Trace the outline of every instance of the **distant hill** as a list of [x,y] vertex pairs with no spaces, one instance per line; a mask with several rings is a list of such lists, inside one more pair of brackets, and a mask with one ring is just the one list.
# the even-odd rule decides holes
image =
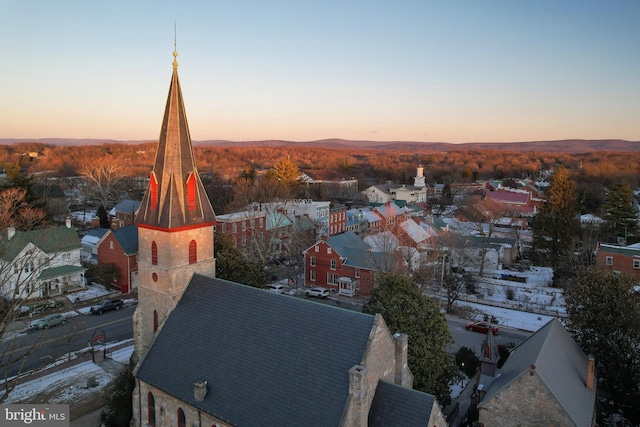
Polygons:
[[[478,149],[486,149],[525,152],[531,151],[565,153],[586,153],[596,151],[619,151],[640,152],[640,141],[630,141],[614,139],[600,140],[571,139],[565,140],[516,142],[504,143],[480,142],[460,143],[456,144],[443,142],[391,141],[346,140],[334,138],[312,141],[303,141],[299,142],[279,140],[245,141],[209,140],[203,141],[192,141],[195,146],[246,147],[284,147],[299,148],[303,147],[328,148],[351,150],[388,150],[418,152],[443,152]],[[62,146],[79,146],[123,143],[124,144],[140,144],[154,142],[153,140],[122,141],[107,139],[75,139],[53,138],[31,139],[0,138],[0,145],[7,145],[24,142],[34,142],[51,145]]]

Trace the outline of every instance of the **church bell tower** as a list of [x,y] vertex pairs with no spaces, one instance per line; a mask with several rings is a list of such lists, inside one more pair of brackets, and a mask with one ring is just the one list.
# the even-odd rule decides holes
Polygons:
[[174,51],[173,71],[158,143],[156,157],[147,188],[135,220],[138,230],[139,245],[138,264],[139,289],[138,304],[134,317],[134,364],[146,353],[154,338],[157,331],[179,300],[194,273],[215,277],[214,232],[215,214],[197,171],[178,74],[177,52]]

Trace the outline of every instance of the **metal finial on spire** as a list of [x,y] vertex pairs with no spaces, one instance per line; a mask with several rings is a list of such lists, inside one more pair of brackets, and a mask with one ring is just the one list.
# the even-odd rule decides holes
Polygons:
[[173,54],[174,58],[173,64],[173,68],[176,69],[178,68],[178,64],[177,59],[176,59],[178,55],[177,50],[177,41],[176,43],[177,37],[177,26],[175,22],[174,23],[174,50]]

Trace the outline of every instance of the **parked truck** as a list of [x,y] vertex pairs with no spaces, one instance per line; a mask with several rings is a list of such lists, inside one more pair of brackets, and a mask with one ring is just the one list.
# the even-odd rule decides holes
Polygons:
[[90,312],[96,314],[101,314],[104,312],[112,310],[118,310],[123,307],[124,303],[121,299],[107,299],[102,301],[97,305],[91,307]]

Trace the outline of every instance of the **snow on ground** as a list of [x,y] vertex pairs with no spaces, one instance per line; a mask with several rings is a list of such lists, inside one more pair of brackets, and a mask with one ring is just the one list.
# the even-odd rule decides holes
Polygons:
[[462,379],[458,382],[454,384],[449,387],[451,392],[451,398],[454,399],[458,398],[462,392],[463,392],[470,380],[465,376],[465,378]]
[[[88,361],[52,373],[32,380],[21,383],[10,393],[5,403],[15,403],[28,402],[36,396],[47,390],[52,392],[46,402],[51,403],[71,403],[79,401],[89,395],[101,391],[114,379],[114,375],[106,371],[94,362]],[[110,353],[110,358],[124,365],[128,363],[133,351],[133,340],[127,340],[128,345]],[[124,343],[113,343],[106,348],[119,346]],[[95,386],[88,386],[95,379]]]
[[[108,373],[97,365],[91,362],[86,362],[33,380],[18,384],[14,390],[10,393],[5,403],[23,403],[32,401],[35,396],[41,393],[45,390],[61,390],[54,396],[49,397],[48,403],[66,403],[80,400],[85,396],[101,390],[114,378],[112,374]],[[95,377],[97,385],[91,388],[87,387],[87,380],[92,377]]]
[[76,302],[89,300],[110,294],[111,292],[107,290],[104,286],[96,283],[91,283],[83,290],[75,291],[66,295],[67,299],[71,302]]
[[71,212],[71,216],[74,222],[80,222],[88,224],[91,224],[92,220],[96,215],[96,210],[91,210],[89,211],[77,211]]
[[475,316],[475,320],[484,320],[484,315],[488,315],[489,321],[494,317],[497,321],[498,325],[510,327],[527,331],[535,332],[548,322],[554,318],[551,316],[531,313],[505,308],[472,303],[464,301],[457,301],[456,304],[463,305],[471,307],[479,313]]

